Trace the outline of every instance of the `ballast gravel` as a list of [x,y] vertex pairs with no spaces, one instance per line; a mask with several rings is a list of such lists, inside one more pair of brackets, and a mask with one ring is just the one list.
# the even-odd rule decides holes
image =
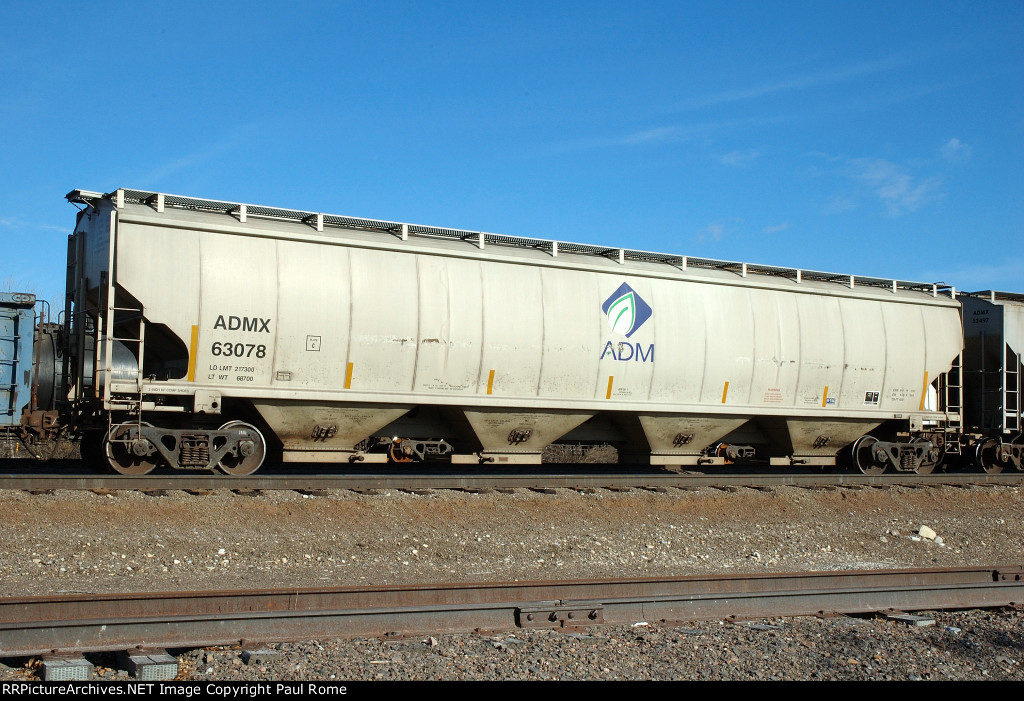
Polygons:
[[[60,491],[42,494],[0,489],[0,595],[229,589],[735,573],[1024,564],[1024,499],[1019,487],[920,487],[809,489],[789,487],[727,491],[714,488],[578,492],[570,490],[472,493],[448,490],[419,494],[390,490],[366,495],[344,490],[187,493]],[[229,680],[608,679],[1024,679],[1024,612],[1002,611],[932,612],[933,626],[919,627],[883,618],[778,619],[742,624],[715,621],[693,622],[681,627],[645,620],[626,627],[594,627],[567,631],[539,630],[278,644],[258,654],[242,649],[180,650],[181,679]],[[0,679],[21,679],[38,674],[38,661],[6,660]],[[98,656],[100,678],[124,678],[125,673]]]

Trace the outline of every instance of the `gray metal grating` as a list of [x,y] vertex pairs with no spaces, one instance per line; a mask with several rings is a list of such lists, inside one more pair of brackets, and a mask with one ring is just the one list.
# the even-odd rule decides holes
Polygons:
[[324,215],[323,219],[325,225],[331,225],[348,228],[395,232],[400,232],[402,227],[400,223],[332,215]]
[[989,290],[975,292],[961,293],[974,297],[993,301],[1005,301],[1024,302],[1024,294],[1004,292]]
[[[602,257],[618,260],[665,264],[674,267],[722,270],[741,275],[755,275],[834,283],[846,286],[909,290],[954,296],[953,288],[942,283],[925,283],[870,277],[864,277],[759,264],[753,264],[628,249],[453,229],[279,208],[164,194],[164,207],[229,214],[239,212],[244,205],[247,217],[253,217],[311,223],[320,217],[324,226],[399,234],[405,229],[409,236],[466,241],[475,245],[480,242],[507,247],[532,248],[554,252],[557,244],[557,253]],[[126,203],[153,205],[158,193],[124,188],[120,191]],[[91,191],[76,190],[66,195],[69,201],[89,204],[98,199],[115,199],[118,191],[103,195]],[[1007,293],[995,293],[997,299],[1024,301],[1024,296]],[[971,293],[975,296],[992,296],[991,292]]]

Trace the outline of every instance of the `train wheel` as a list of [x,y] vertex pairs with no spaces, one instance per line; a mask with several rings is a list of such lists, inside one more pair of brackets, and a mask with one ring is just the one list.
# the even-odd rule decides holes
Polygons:
[[996,474],[1001,473],[1003,469],[1003,465],[998,462],[998,441],[991,439],[985,439],[977,444],[975,451],[975,463],[978,468],[989,474]]
[[851,451],[854,464],[863,474],[870,475],[878,475],[885,472],[886,466],[884,463],[880,464],[875,460],[872,447],[879,441],[870,435],[865,435],[858,439],[853,445]]
[[[159,464],[159,455],[154,447],[146,440],[140,437],[129,438],[130,432],[138,424],[118,424],[113,426],[103,440],[105,453],[109,466],[119,474],[136,476],[148,474]],[[140,425],[147,426],[151,425],[144,422]]]
[[252,474],[262,465],[266,454],[266,445],[262,435],[258,429],[251,425],[240,421],[230,421],[221,426],[219,430],[243,430],[249,432],[249,437],[244,437],[239,441],[235,451],[225,454],[218,463],[217,467],[226,474],[240,476]]
[[[923,461],[919,467],[915,471],[916,474],[923,475],[931,474],[942,462],[944,457],[945,451],[940,448],[935,449],[939,451],[937,459],[930,461]],[[926,443],[931,443],[927,438],[919,437],[911,441],[915,444]]]
[[390,445],[388,449],[388,457],[391,462],[400,463],[404,463],[413,462],[413,457],[402,450],[402,441],[399,439],[395,439]]

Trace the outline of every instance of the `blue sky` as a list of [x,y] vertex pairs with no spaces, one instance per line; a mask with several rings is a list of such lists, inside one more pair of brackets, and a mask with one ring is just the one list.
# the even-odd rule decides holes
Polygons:
[[375,218],[856,274],[954,284],[960,289],[1024,290],[1024,1],[1004,2],[366,2],[98,2],[82,4],[11,0],[0,7],[4,38],[0,52],[0,233],[6,249],[0,285],[56,299],[63,294],[65,249],[76,211],[62,197],[73,188],[105,191],[123,187]]

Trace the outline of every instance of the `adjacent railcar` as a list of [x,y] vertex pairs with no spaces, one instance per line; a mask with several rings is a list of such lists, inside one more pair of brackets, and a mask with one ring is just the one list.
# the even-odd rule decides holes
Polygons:
[[35,313],[36,297],[31,294],[0,292],[0,427],[20,427],[22,414],[29,405],[32,387],[33,342],[36,322]]
[[600,441],[615,444],[623,461],[672,466],[719,464],[757,457],[779,465],[829,465],[847,459],[866,473],[894,469],[928,472],[959,445],[959,358],[962,347],[960,305],[943,286],[771,267],[398,223],[127,190],[105,194],[76,190],[67,199],[83,207],[69,243],[68,310],[65,333],[68,420],[72,431],[85,435],[83,451],[121,473],[143,474],[158,465],[244,474],[257,469],[269,452],[287,461],[339,462],[444,458],[458,464],[540,463],[541,449],[557,441]]
[[1022,358],[1024,351],[1024,295],[992,291],[985,291],[962,296],[965,348],[963,356],[964,404],[964,428],[973,449],[975,463],[987,472],[997,473],[1006,468],[1024,469],[1024,410],[1021,403],[1024,373]]
[[29,451],[33,451],[32,444],[51,440],[57,436],[62,427],[57,405],[62,396],[62,326],[57,323],[50,323],[49,304],[30,293],[0,292],[0,433],[12,437],[18,434],[28,441],[26,445]]

